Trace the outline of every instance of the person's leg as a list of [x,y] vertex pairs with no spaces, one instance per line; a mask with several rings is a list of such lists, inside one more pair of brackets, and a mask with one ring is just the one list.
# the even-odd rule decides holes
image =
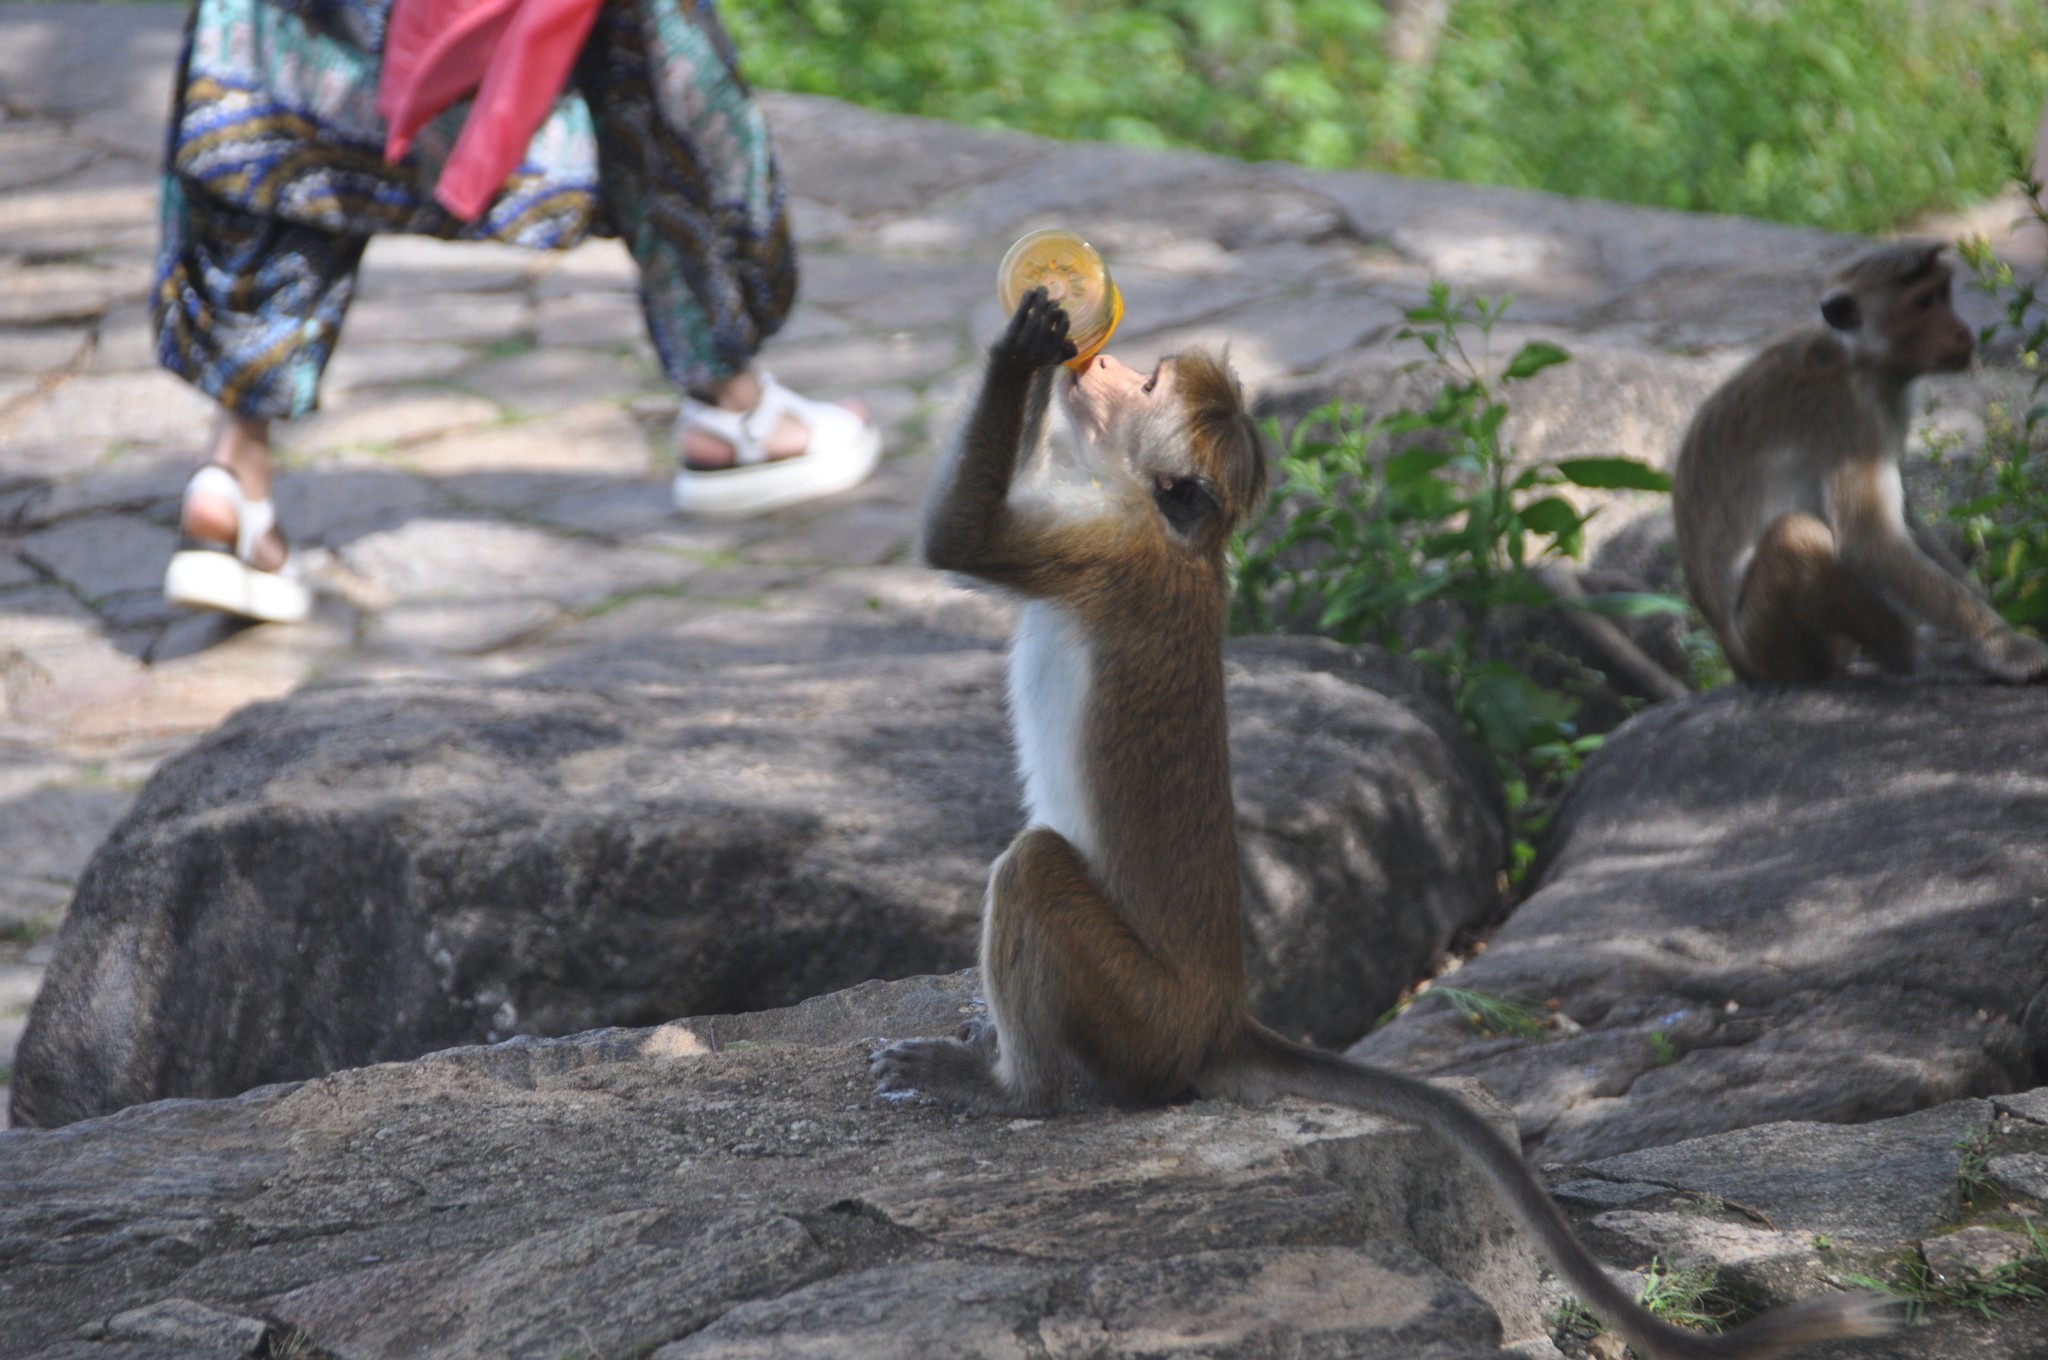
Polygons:
[[[262,502],[270,495],[269,423],[303,414],[316,404],[319,381],[339,334],[364,246],[364,239],[232,209],[170,175],[166,177],[153,315],[160,364],[220,402],[223,417],[215,433],[209,460],[230,470],[247,501]],[[202,487],[187,498],[183,529],[204,542],[235,543],[237,510],[233,502]],[[285,544],[274,528],[250,551],[250,565],[271,572],[284,564]]]
[[686,470],[710,471],[749,461],[795,459],[825,441],[861,444],[869,468],[876,450],[861,409],[773,397],[777,417],[746,422],[773,390],[753,366],[753,355],[786,318],[795,293],[796,267],[785,198],[762,117],[737,69],[730,43],[711,5],[690,0],[614,0],[599,14],[576,76],[597,128],[601,189],[607,213],[641,269],[641,299],[649,332],[668,378],[687,398],[679,437]]
[[[226,470],[233,482],[203,474],[187,489],[179,525],[195,547],[226,549],[262,573],[281,572],[290,554],[270,512],[270,422],[300,416],[315,406],[320,379],[338,339],[362,255],[362,239],[226,207],[174,176],[166,176],[156,291],[151,303],[160,363],[222,404],[208,464]],[[228,580],[223,562],[175,561],[165,591],[182,597],[194,581]],[[248,613],[239,603],[210,601],[205,589],[188,601]]]
[[773,160],[765,123],[734,63],[731,48],[710,5],[686,0],[612,0],[599,12],[576,75],[597,131],[600,190],[606,213],[641,270],[641,296],[649,332],[665,371],[679,390],[707,399],[750,365],[763,340],[781,326],[795,297],[796,265],[783,188]]

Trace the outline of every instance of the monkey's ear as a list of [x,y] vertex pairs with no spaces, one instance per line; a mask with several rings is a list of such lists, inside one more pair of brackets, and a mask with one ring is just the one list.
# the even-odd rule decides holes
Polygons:
[[1213,489],[1201,477],[1160,474],[1156,479],[1153,496],[1160,513],[1176,531],[1187,535],[1221,507]]
[[1828,293],[1821,302],[1821,314],[1826,324],[1837,331],[1850,331],[1856,329],[1860,321],[1860,310],[1853,294],[1843,289],[1837,289]]

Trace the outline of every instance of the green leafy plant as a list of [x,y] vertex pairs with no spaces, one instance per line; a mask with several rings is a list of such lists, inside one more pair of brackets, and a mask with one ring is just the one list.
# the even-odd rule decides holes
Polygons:
[[[1516,872],[1525,867],[1553,797],[1602,739],[1576,729],[1576,698],[1538,683],[1503,659],[1478,655],[1474,643],[1488,615],[1507,606],[1584,608],[1620,616],[1685,607],[1671,596],[1615,595],[1563,600],[1539,579],[1543,566],[1580,553],[1587,516],[1560,489],[1669,491],[1667,476],[1631,459],[1611,456],[1522,462],[1502,435],[1508,388],[1570,358],[1562,348],[1539,340],[1521,345],[1495,377],[1488,346],[1508,301],[1460,295],[1438,282],[1398,336],[1420,343],[1441,383],[1428,407],[1370,416],[1339,402],[1301,420],[1285,442],[1278,486],[1265,518],[1242,535],[1236,551],[1233,627],[1240,632],[1302,627],[1350,643],[1370,642],[1410,653],[1447,676],[1459,717],[1502,774],[1519,827]],[[1438,636],[1413,646],[1410,634],[1434,620]]]
[[1987,1195],[1992,1187],[1988,1167],[1990,1144],[1990,1132],[1984,1125],[1971,1127],[1954,1145],[1958,1155],[1957,1178],[1959,1197],[1966,1208],[1975,1204],[1978,1199]]
[[1669,1036],[1661,1031],[1652,1031],[1649,1037],[1654,1060],[1659,1066],[1674,1064],[1680,1056]]
[[[2048,618],[2048,460],[2039,456],[2048,409],[2042,390],[2048,385],[2048,316],[2042,311],[2048,276],[2018,277],[2011,264],[1996,257],[1982,237],[1959,242],[1959,252],[1973,276],[1968,286],[1999,301],[2001,317],[1980,331],[1979,341],[1988,347],[2008,331],[2015,338],[2025,391],[2015,402],[1997,404],[1988,415],[1985,446],[1970,470],[1974,493],[1947,510],[1972,551],[1973,568],[2001,615],[2012,625],[2039,632]],[[1998,139],[2013,182],[2023,195],[2033,222],[2048,231],[2048,213],[2039,204],[2043,186],[2032,173],[2030,153],[2009,133]]]
[[1993,192],[2002,173],[1975,130],[1984,118],[2011,124],[2037,115],[2048,61],[2048,7],[2000,0],[1679,0],[1617,5],[1611,0],[1459,0],[1432,53],[1417,63],[1388,52],[1386,7],[1342,0],[1008,0],[906,6],[897,0],[732,0],[721,7],[751,78],[769,87],[832,95],[880,108],[1066,137],[1173,146],[1329,168],[1361,167],[1872,231]]
[[[1643,1307],[1669,1324],[1717,1334],[1736,1310],[1717,1295],[1717,1272],[1707,1266],[1672,1267],[1655,1257],[1645,1271],[1645,1283],[1637,1298]],[[1546,1322],[1553,1335],[1575,1335],[1582,1338],[1597,1336],[1606,1330],[1600,1320],[1578,1300],[1570,1298],[1546,1315]]]
[[1511,1037],[1540,1042],[1552,1037],[1538,1012],[1522,1004],[1496,995],[1451,986],[1430,985],[1403,999],[1378,1018],[1373,1027],[1377,1029],[1417,1003],[1432,997],[1442,997],[1469,1023],[1485,1037]]
[[1670,1267],[1659,1258],[1653,1260],[1645,1272],[1646,1281],[1638,1300],[1645,1308],[1668,1323],[1717,1333],[1733,1311],[1712,1299],[1717,1280],[1716,1272],[1709,1266]]
[[2038,1255],[2009,1263],[1986,1274],[1969,1273],[1952,1279],[1938,1276],[1917,1255],[1901,1262],[1898,1279],[1883,1279],[1861,1273],[1845,1273],[1841,1278],[1849,1285],[1884,1293],[1904,1303],[1908,1322],[1916,1322],[1930,1309],[1968,1309],[1990,1319],[1994,1303],[2037,1300],[2048,1295],[2036,1281],[2040,1277],[2043,1260]]

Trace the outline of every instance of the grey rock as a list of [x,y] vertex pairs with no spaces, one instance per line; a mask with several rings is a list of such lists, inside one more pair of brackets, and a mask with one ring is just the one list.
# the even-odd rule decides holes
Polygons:
[[2020,1024],[2048,948],[2048,846],[2039,833],[2048,811],[2048,691],[1987,686],[1853,684],[1810,689],[1731,688],[1643,713],[1611,736],[1560,806],[1529,896],[1456,983],[1540,1006],[1553,998],[1582,1031],[1538,1044],[1479,1036],[1447,1007],[1418,1007],[1353,1048],[1354,1057],[1412,1070],[1474,1076],[1514,1105],[1532,1158],[1572,1162],[1774,1120],[1859,1121],[2033,1085],[2043,1042]]
[[461,1049],[215,1101],[166,1101],[56,1130],[0,1134],[0,1239],[8,1256],[0,1328],[16,1354],[61,1353],[92,1326],[166,1298],[197,1299],[219,1314],[257,1319],[336,1360],[661,1351],[676,1356],[983,1354],[1130,1357],[1411,1356],[1463,1360],[1542,1338],[1535,1264],[1482,1183],[1420,1132],[1337,1108],[1292,1100],[1253,1110],[1210,1101],[1138,1114],[1089,1109],[1055,1120],[966,1120],[916,1100],[871,1100],[863,1036],[922,1016],[937,1033],[952,1028],[962,979],[918,979],[815,1000],[717,1051],[684,1037],[724,1029],[725,1020]]
[[1358,172],[1325,175],[1288,167],[1283,172],[1341,207],[1349,229],[1365,239],[1384,241],[1461,286],[1514,291],[1518,303],[1568,301],[1608,325],[1644,326],[1655,341],[1673,349],[1732,343],[1751,347],[1811,317],[1826,273],[1864,245],[1857,239],[1804,228],[1537,193]]
[[43,579],[37,571],[18,557],[10,554],[0,554],[0,590],[33,584]]
[[0,798],[0,928],[26,925],[67,899],[91,852],[132,803],[134,792],[100,785],[39,788],[11,798]]
[[411,518],[393,527],[368,532],[344,545],[338,556],[353,572],[385,589],[397,600],[475,603],[542,598],[567,608],[589,608],[615,596],[678,585],[702,569],[702,563],[657,550],[598,544],[515,523],[480,517],[459,518],[446,514]]
[[1723,1221],[1698,1213],[1616,1210],[1600,1214],[1591,1221],[1594,1228],[1625,1238],[1646,1260],[1655,1259],[1680,1267],[1706,1262],[1720,1267],[1740,1262],[1773,1261],[1786,1257],[1811,1258],[1814,1254],[1812,1233],[1785,1232]]
[[1971,1277],[1986,1279],[2034,1254],[2035,1246],[2027,1234],[1984,1227],[1973,1227],[1927,1239],[1921,1243],[1921,1254],[1931,1272],[1941,1280],[1961,1282]]
[[2008,1190],[2048,1204],[2048,1156],[2034,1151],[1990,1158],[1985,1167],[1992,1178]]
[[510,599],[498,600],[410,603],[396,605],[379,613],[364,641],[373,648],[477,655],[493,651],[535,634],[563,616],[560,609],[547,601]]
[[106,1323],[106,1336],[111,1340],[154,1341],[175,1344],[224,1355],[256,1356],[271,1330],[261,1320],[222,1312],[190,1299],[172,1298],[116,1314]]
[[1993,1103],[2003,1113],[2038,1124],[2048,1124],[2048,1088],[2038,1088],[2033,1090],[1994,1097]]
[[[752,646],[638,643],[504,683],[329,684],[246,710],[155,776],[87,868],[16,1060],[14,1120],[49,1126],[170,1095],[217,1095],[463,1042],[779,1005],[867,978],[961,966],[973,959],[987,865],[1020,826],[996,650],[888,626],[828,628],[813,622],[799,651],[780,650],[756,625]],[[1462,927],[1492,912],[1504,842],[1497,786],[1418,667],[1310,639],[1245,643],[1230,662],[1253,1005],[1273,1025],[1329,1044],[1361,1033]]]
[[28,328],[0,328],[0,373],[36,374],[62,368],[84,352],[91,339],[90,332],[83,328],[37,326]]
[[1762,1212],[1778,1233],[1815,1233],[1876,1248],[1920,1239],[1960,1213],[1957,1143],[1982,1128],[1992,1111],[1985,1101],[1958,1101],[1905,1116],[1855,1126],[1793,1122],[1767,1124],[1600,1160],[1578,1169],[1613,1182],[1647,1182],[1709,1195]]
[[64,119],[111,108],[160,125],[168,108],[183,18],[177,7],[148,5],[117,12],[90,5],[70,5],[54,10],[27,4],[7,4],[2,11],[10,22],[10,39],[0,57],[0,83],[7,85],[11,107]]
[[161,591],[162,576],[177,543],[175,533],[140,518],[115,514],[94,514],[68,519],[29,535],[20,542],[24,557],[70,584],[89,599],[148,590]]
[[1343,1247],[1268,1247],[1202,1253],[1094,1267],[1080,1280],[1076,1298],[1059,1298],[1060,1274],[1042,1267],[931,1262],[898,1265],[828,1281],[784,1298],[742,1305],[699,1334],[656,1352],[656,1360],[767,1360],[772,1357],[860,1355],[865,1360],[916,1360],[935,1355],[1026,1360],[1030,1357],[1204,1357],[1279,1356],[1447,1360],[1498,1355],[1499,1322],[1479,1299],[1410,1251]]
[[1553,1185],[1550,1190],[1554,1198],[1571,1205],[1603,1209],[1669,1194],[1668,1187],[1642,1182],[1618,1182],[1586,1178]]
[[[97,458],[108,445],[118,441],[172,446],[197,455],[218,407],[210,399],[160,369],[136,373],[90,374],[65,381],[29,408],[4,445],[32,451],[38,445],[67,446],[75,450],[73,458]],[[129,290],[139,294],[147,285],[147,273],[141,272]],[[113,281],[98,285],[111,298],[117,290]]]
[[[1549,368],[1506,392],[1512,410],[1502,434],[1524,461],[1622,454],[1658,467],[1667,466],[1696,407],[1737,366],[1734,355],[1672,355],[1618,343],[1613,338],[1581,337],[1564,326],[1535,326],[1496,336],[1492,350],[1503,365],[1523,339],[1543,339],[1562,344],[1573,356],[1570,362]],[[1441,373],[1417,365],[1417,346],[1388,338],[1331,363],[1309,376],[1270,384],[1260,395],[1260,410],[1287,423],[1336,399],[1358,404],[1373,415],[1426,407],[1442,383]],[[1588,530],[1596,539],[1605,527],[1597,518]],[[1650,506],[1650,496],[1622,499]],[[1618,523],[1625,516],[1609,511],[1608,518]]]

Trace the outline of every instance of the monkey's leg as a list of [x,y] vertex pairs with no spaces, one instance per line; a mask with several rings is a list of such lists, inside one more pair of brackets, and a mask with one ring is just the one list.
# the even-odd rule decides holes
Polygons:
[[1910,672],[1914,662],[1914,634],[1910,623],[1854,580],[1841,566],[1833,531],[1816,516],[1795,512],[1778,517],[1763,534],[1742,582],[1734,620],[1741,658],[1732,658],[1745,678],[1785,682],[1823,681],[1843,670],[1848,642],[1860,644],[1883,666],[1898,673]]
[[878,1053],[870,1066],[884,1090],[916,1089],[979,1113],[1044,1114],[1058,1109],[1076,1058],[1119,1097],[1158,1100],[1181,1090],[1192,1077],[1185,1038],[1152,1018],[1172,1009],[1174,985],[1095,885],[1081,856],[1064,837],[1043,827],[1022,834],[993,869],[985,906],[982,948],[983,984],[994,1022],[994,1062],[987,1044],[946,1040],[910,1040]]

